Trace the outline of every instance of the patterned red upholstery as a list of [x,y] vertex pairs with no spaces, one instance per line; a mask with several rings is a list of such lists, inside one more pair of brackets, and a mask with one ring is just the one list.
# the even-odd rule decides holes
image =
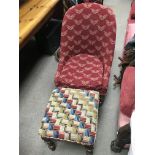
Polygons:
[[120,109],[122,113],[123,113],[130,118],[133,110],[134,110],[135,106],[135,67],[127,67],[124,73],[121,87],[120,105]]
[[[96,3],[83,3],[74,6],[69,9],[66,13],[63,20],[62,26],[60,50],[60,60],[58,66],[57,72],[55,78],[55,82],[56,86],[66,87],[66,86],[75,88],[79,88],[92,89],[98,91],[102,94],[105,94],[107,90],[110,73],[113,57],[115,45],[116,33],[116,25],[115,16],[113,12],[110,8],[104,6]],[[77,73],[82,70],[84,74]],[[87,63],[82,67],[81,63]],[[92,64],[88,64],[90,59]],[[86,71],[89,67],[91,67],[89,71]],[[82,60],[86,58],[87,62]],[[87,72],[90,73],[86,76]],[[89,78],[90,75],[93,78]],[[96,65],[93,66],[94,62]],[[75,67],[77,69],[72,69]],[[94,74],[96,70],[96,75]],[[80,76],[77,78],[78,74]]]
[[82,88],[93,89],[94,87],[97,88],[102,88],[102,81],[103,69],[102,64],[98,58],[94,56],[86,54],[79,54],[75,56],[70,58],[66,63],[65,66],[64,66],[60,76],[60,82],[63,86],[64,83],[69,87],[79,88],[79,86],[82,90]]

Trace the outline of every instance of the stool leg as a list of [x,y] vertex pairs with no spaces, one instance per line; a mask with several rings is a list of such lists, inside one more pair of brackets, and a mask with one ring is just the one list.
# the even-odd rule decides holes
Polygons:
[[50,150],[55,151],[56,147],[56,142],[52,140],[51,140],[47,143]]
[[93,153],[94,146],[92,145],[88,146],[87,144],[85,147],[86,151],[86,155],[92,155]]
[[100,108],[103,104],[105,97],[104,95],[100,95],[100,99],[99,106]]
[[49,149],[53,151],[55,151],[56,147],[56,140],[51,139],[47,138],[44,137],[44,139],[42,136],[42,140],[43,139],[45,143],[47,143]]

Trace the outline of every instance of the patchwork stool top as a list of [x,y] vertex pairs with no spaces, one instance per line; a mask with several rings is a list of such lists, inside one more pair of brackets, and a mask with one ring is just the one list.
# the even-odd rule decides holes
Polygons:
[[99,92],[90,90],[73,89],[69,88],[57,88],[53,90],[47,106],[45,112],[45,114],[42,120],[42,124],[40,130],[39,128],[39,133],[42,137],[55,139],[73,142],[78,143],[84,145],[94,145],[96,137],[97,127],[98,118],[99,96]]

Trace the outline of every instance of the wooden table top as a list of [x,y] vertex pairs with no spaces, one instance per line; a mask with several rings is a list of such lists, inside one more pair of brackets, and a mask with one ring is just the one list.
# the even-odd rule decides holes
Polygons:
[[51,14],[54,8],[59,1],[60,0],[28,0],[20,7],[19,12],[19,46],[21,47],[27,39],[31,37],[39,26],[39,25],[43,25],[45,18]]

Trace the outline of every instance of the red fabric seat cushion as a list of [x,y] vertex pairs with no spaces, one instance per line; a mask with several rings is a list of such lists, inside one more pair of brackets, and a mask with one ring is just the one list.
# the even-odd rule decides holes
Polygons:
[[133,67],[127,67],[124,73],[121,87],[120,103],[120,108],[121,112],[125,114],[126,116],[131,117],[132,111],[134,110],[135,106],[135,68]]
[[95,91],[98,87],[98,89],[102,88],[103,79],[103,66],[99,59],[95,56],[87,54],[77,54],[79,55],[72,56],[65,64],[60,74],[58,81],[59,85],[64,86],[77,88],[94,89],[95,87]]

